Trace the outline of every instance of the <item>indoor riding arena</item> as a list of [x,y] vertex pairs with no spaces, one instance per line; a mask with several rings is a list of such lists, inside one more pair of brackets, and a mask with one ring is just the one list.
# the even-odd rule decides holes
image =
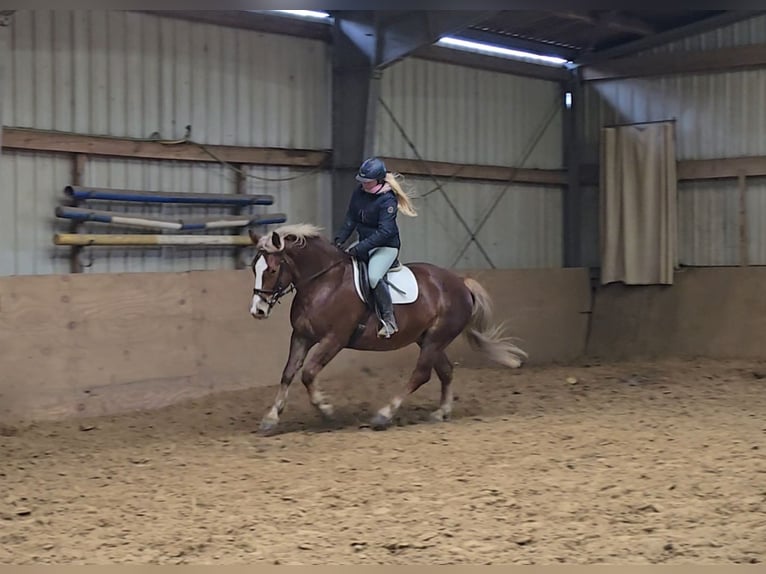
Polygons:
[[[0,19],[2,133],[0,211],[0,564],[29,564],[756,564],[766,561],[766,143],[766,14],[731,10],[423,11],[122,11],[4,10]],[[346,268],[301,275],[278,232],[297,223],[319,226],[325,253],[343,224],[363,160],[378,157],[409,193],[417,217],[395,210],[401,245],[389,290],[419,261],[477,281],[491,297],[493,325],[527,354],[519,367],[474,349],[469,329],[444,347],[449,363],[431,362],[408,337],[414,311],[448,282],[419,277],[417,299],[393,305],[400,328],[385,351],[343,350],[308,359],[287,388],[279,385],[291,350],[291,308],[314,317],[296,322],[302,332],[329,332],[355,308],[376,342],[377,318],[339,277],[352,279],[351,257],[333,254]],[[250,312],[270,297],[263,279],[284,265],[297,277],[265,318]],[[437,298],[444,311],[432,324],[456,321],[462,307],[445,292]],[[431,379],[409,395],[405,386],[421,371]],[[272,240],[277,255],[254,248],[253,236]],[[441,382],[453,367],[447,412]],[[372,423],[382,411],[392,414],[387,429]],[[336,290],[345,310],[327,314]],[[310,283],[324,281],[320,297],[307,296]],[[279,410],[278,423],[265,433],[262,424]]]

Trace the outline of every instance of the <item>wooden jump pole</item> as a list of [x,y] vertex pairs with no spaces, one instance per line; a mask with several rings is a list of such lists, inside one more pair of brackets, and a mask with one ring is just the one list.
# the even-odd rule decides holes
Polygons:
[[127,226],[148,229],[162,229],[178,231],[206,230],[240,228],[255,225],[263,225],[283,223],[287,220],[286,215],[282,213],[233,216],[221,216],[214,219],[201,219],[187,218],[167,219],[145,216],[138,214],[119,213],[64,206],[58,206],[55,211],[56,217],[84,222],[93,222]]

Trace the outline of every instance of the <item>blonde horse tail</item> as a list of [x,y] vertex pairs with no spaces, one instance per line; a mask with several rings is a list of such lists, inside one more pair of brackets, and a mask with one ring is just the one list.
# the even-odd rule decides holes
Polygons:
[[484,353],[488,358],[497,363],[512,368],[519,368],[528,354],[511,342],[509,338],[502,336],[503,325],[492,326],[492,309],[491,298],[482,285],[472,278],[465,278],[464,283],[471,293],[473,300],[473,307],[470,321],[463,333],[469,344],[474,350]]

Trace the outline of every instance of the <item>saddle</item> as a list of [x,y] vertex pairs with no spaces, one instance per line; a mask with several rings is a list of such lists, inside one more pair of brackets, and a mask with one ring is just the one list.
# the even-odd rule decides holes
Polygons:
[[[397,305],[412,303],[417,300],[419,291],[417,280],[411,269],[401,263],[397,258],[389,268],[382,280],[389,286],[392,304]],[[381,319],[369,281],[368,268],[366,263],[356,258],[352,258],[353,277],[356,293],[374,317]],[[368,316],[362,322],[358,324],[351,336],[348,344],[352,345],[365,330]]]
[[[374,295],[369,280],[368,267],[366,263],[360,260],[354,259],[354,264],[356,268],[357,290],[363,301],[370,310],[375,311],[375,304]],[[402,269],[402,265],[397,257],[388,270],[383,279],[391,287],[391,283],[389,279],[388,274]],[[392,303],[393,301],[393,292],[392,294]]]

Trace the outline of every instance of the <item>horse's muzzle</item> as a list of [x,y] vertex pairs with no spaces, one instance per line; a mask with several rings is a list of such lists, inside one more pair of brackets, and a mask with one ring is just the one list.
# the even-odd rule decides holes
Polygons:
[[253,317],[257,319],[264,319],[268,317],[270,313],[270,309],[267,303],[259,297],[255,295],[251,304],[250,312]]

